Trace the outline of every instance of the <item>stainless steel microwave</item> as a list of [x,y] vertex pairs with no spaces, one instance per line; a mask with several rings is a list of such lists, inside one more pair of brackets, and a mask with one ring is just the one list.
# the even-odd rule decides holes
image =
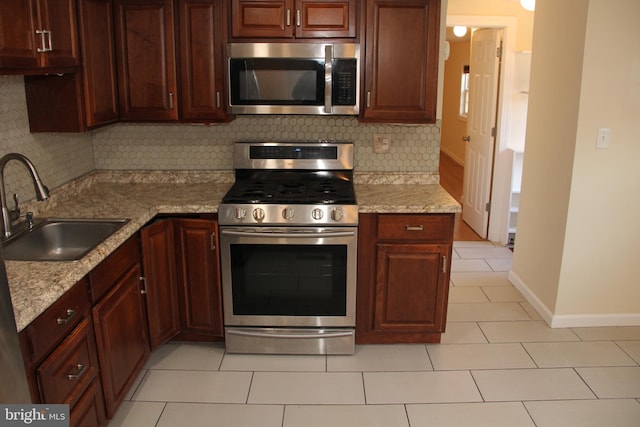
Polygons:
[[329,44],[325,43],[231,43],[227,45],[229,90],[228,109],[232,114],[304,114],[327,115],[355,115],[359,114],[360,78],[360,48],[358,44],[344,43]]

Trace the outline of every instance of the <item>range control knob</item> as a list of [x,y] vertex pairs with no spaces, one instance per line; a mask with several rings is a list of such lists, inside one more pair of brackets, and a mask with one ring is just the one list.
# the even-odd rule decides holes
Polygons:
[[293,219],[294,215],[294,209],[289,207],[288,208],[284,208],[282,212],[282,216],[285,220],[289,220]]
[[235,215],[234,215],[237,220],[241,220],[245,218],[247,213],[245,208],[241,207],[237,207],[235,210]]
[[324,214],[322,210],[318,208],[316,208],[312,210],[311,215],[314,220],[320,220],[323,218]]
[[265,217],[265,213],[263,209],[261,208],[257,208],[253,210],[253,217],[256,221],[261,222],[263,221]]
[[337,208],[332,210],[330,216],[332,220],[337,222],[338,221],[342,220],[343,216],[343,213],[341,209],[340,209]]

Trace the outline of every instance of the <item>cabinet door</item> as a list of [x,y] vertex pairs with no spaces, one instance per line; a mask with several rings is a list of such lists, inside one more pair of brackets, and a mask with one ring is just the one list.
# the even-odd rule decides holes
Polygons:
[[418,332],[443,332],[446,318],[447,290],[447,257],[449,253],[449,245],[429,244],[412,244],[378,243],[377,248],[377,271],[375,297],[375,329],[379,331]]
[[93,318],[102,379],[107,417],[111,418],[141,369],[148,358],[149,350],[146,319],[139,279],[141,271],[138,263],[126,271],[102,300],[93,307]]
[[178,116],[176,86],[173,0],[115,0],[115,17],[117,62],[119,89],[120,115],[122,120],[177,120]]
[[177,230],[179,286],[180,292],[182,332],[186,333],[198,334],[211,337],[223,337],[222,307],[220,277],[219,256],[217,246],[217,221],[201,219],[177,219],[176,224]]
[[112,4],[112,0],[79,0],[80,37],[83,53],[83,79],[84,111],[86,129],[118,121],[119,115],[117,93],[117,82],[115,62],[115,53]]
[[224,77],[223,13],[222,0],[180,0],[179,5],[180,37],[181,54],[180,58],[181,76],[181,109],[182,118],[186,120],[201,120],[222,121],[227,118],[224,97]]
[[36,36],[35,32],[37,25],[37,8],[35,0],[23,0],[19,1],[11,0],[2,0],[0,3],[0,41],[0,67],[3,72],[7,69],[36,68],[38,65],[38,54],[37,50],[40,40]]
[[295,17],[295,32],[296,38],[323,38],[327,37],[342,38],[352,38],[356,36],[356,24],[357,6],[355,0],[296,0]]
[[294,4],[293,0],[232,0],[231,5],[231,20],[232,26],[231,31],[232,37],[292,38],[294,33],[293,19],[294,9],[293,11]]
[[144,271],[148,321],[149,325],[149,337],[151,349],[158,347],[177,335],[180,329],[176,271],[175,267],[176,263],[174,240],[174,229],[172,220],[160,220],[140,230]]
[[41,55],[43,67],[71,67],[80,65],[80,59],[78,43],[76,1],[74,0],[38,0],[41,29],[48,31],[47,37],[45,37],[45,44],[47,51]]
[[361,121],[428,123],[435,123],[437,93],[440,9],[440,0],[402,0],[398,1],[378,0],[367,0],[366,17],[366,41],[364,98]]

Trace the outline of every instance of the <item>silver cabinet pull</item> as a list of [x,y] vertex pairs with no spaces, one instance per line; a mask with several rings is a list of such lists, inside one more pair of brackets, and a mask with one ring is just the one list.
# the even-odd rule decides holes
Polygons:
[[147,288],[146,277],[142,276],[139,276],[139,280],[141,283],[141,294],[143,295],[147,294]]
[[406,225],[405,228],[406,231],[422,231],[424,230],[424,226],[422,225],[414,226]]
[[66,317],[62,318],[62,317],[57,318],[57,324],[60,325],[68,324],[75,316],[77,314],[76,310],[72,309],[67,309],[66,312]]
[[366,107],[369,108],[371,104],[371,93],[372,92],[368,91],[366,97]]
[[301,26],[301,13],[300,9],[297,9],[296,12],[296,26],[299,27]]
[[286,26],[291,26],[291,11],[292,10],[288,9],[286,11]]
[[216,93],[216,104],[217,108],[221,108],[221,94],[218,90]]
[[74,374],[68,374],[67,376],[69,381],[76,380],[82,376],[86,370],[87,366],[86,365],[78,364],[77,367],[78,371]]
[[45,35],[46,31],[42,30],[37,30],[35,31],[37,35],[40,35],[41,41],[41,47],[38,47],[37,50],[38,53],[46,52],[47,51],[46,48]]
[[445,255],[444,254],[443,259],[442,272],[446,274],[447,272],[447,256]]
[[169,94],[169,109],[173,110],[174,108],[174,94],[175,93],[171,92]]
[[44,31],[48,37],[48,47],[44,49],[49,52],[53,50],[52,39],[52,32],[49,30],[45,30],[47,31]]
[[212,251],[215,251],[216,249],[216,242],[215,237],[216,239],[216,235],[213,231],[210,235],[210,247]]

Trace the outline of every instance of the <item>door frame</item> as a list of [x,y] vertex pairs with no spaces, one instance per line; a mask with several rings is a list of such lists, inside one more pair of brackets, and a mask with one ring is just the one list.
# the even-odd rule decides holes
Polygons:
[[446,15],[446,27],[460,25],[479,28],[504,28],[503,41],[503,53],[501,71],[498,84],[497,126],[497,136],[495,141],[493,175],[491,186],[491,207],[487,237],[489,241],[501,243],[506,245],[508,241],[509,215],[511,179],[511,159],[508,150],[509,146],[508,139],[510,135],[512,103],[515,81],[515,63],[517,27],[517,17],[503,16],[448,15]]

